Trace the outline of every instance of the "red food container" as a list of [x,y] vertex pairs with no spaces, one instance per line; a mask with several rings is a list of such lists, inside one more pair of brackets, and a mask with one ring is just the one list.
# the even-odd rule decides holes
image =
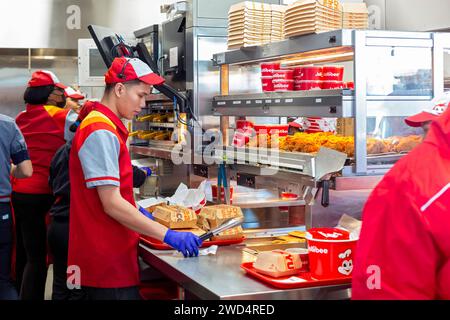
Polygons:
[[289,125],[288,124],[284,125],[277,125],[273,124],[275,125],[255,125],[254,128],[257,134],[272,134],[270,135],[278,134],[279,137],[287,136],[288,134]]
[[294,80],[295,85],[294,86],[294,87],[296,91],[303,90],[320,90],[322,82],[320,81],[304,81]]
[[315,228],[310,230],[306,233],[309,255],[309,265],[312,276],[317,279],[330,279],[343,278],[351,276],[353,269],[353,262],[357,240],[350,237],[349,233],[344,230],[333,228]]
[[[282,200],[286,200],[291,201],[298,200],[298,195],[293,193],[286,192],[282,192],[281,195]],[[289,206],[280,206],[279,209],[281,211],[289,211]]]
[[262,85],[262,90],[265,92],[270,92],[274,91],[273,81],[271,80],[274,78],[270,77],[261,77]]
[[323,67],[319,66],[305,66],[300,68],[303,75],[303,79],[301,80],[310,81],[321,81],[323,77]]
[[344,69],[344,67],[342,66],[323,66],[323,80],[326,81],[343,81]]
[[261,69],[261,76],[264,77],[272,77],[275,70],[279,70],[280,68],[280,63],[263,63],[260,65]]
[[344,84],[344,88],[351,89],[353,90],[354,88],[354,82],[345,82]]
[[341,81],[322,81],[321,88],[326,90],[329,89],[340,89],[344,88],[344,83]]
[[[217,200],[218,198],[218,187],[217,185],[213,185],[211,186],[212,190],[212,196],[214,200]],[[222,185],[220,194],[221,198],[221,202],[225,202],[225,190],[223,186]],[[230,186],[230,203],[232,203],[233,196],[233,192],[234,190],[233,186]]]
[[273,74],[273,80],[294,80],[294,70],[290,69],[281,69],[279,70],[275,70]]
[[274,91],[293,91],[294,89],[294,80],[273,80],[273,87]]
[[239,129],[246,130],[250,128],[253,128],[254,126],[253,122],[245,120],[237,120],[236,123],[236,128]]
[[295,79],[300,80],[305,80],[304,77],[305,77],[303,69],[305,67],[297,67],[293,69],[294,71],[294,81]]

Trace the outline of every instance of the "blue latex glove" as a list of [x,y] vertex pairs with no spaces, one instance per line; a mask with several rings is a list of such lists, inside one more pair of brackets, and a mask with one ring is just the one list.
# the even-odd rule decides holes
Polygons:
[[190,232],[179,232],[169,229],[166,234],[164,238],[164,242],[174,248],[180,252],[186,257],[198,256],[199,250],[198,248],[201,246],[202,242],[200,238],[194,234]]
[[152,172],[151,168],[147,167],[140,167],[140,169],[146,172],[147,176],[147,177],[152,175]]
[[152,214],[145,209],[146,208],[140,207],[139,206],[139,211],[145,216],[152,220],[155,220]]

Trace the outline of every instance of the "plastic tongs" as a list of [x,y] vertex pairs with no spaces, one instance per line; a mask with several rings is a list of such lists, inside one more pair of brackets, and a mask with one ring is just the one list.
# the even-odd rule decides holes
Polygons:
[[228,185],[227,175],[226,172],[226,168],[224,163],[220,163],[222,164],[219,164],[218,173],[218,182],[217,191],[218,195],[217,197],[218,203],[221,203],[221,194],[222,186],[223,184],[226,205],[227,204],[228,206],[230,203],[230,189]]
[[204,241],[211,238],[211,237],[215,236],[224,231],[238,226],[242,224],[244,222],[244,218],[243,217],[240,217],[236,218],[231,218],[226,220],[218,227],[206,233],[199,237],[203,241]]

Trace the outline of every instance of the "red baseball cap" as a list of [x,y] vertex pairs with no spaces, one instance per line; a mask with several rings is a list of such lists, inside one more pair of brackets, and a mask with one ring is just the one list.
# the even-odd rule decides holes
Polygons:
[[141,81],[150,85],[159,85],[165,82],[164,78],[161,77],[152,71],[148,65],[139,59],[133,58],[120,57],[115,59],[105,75],[105,83],[107,84],[122,83],[138,79]]
[[67,87],[64,91],[65,96],[73,99],[80,100],[84,99],[86,97],[79,91],[77,91],[71,87]]
[[66,86],[62,84],[53,72],[46,70],[38,70],[32,74],[32,76],[28,83],[28,87],[35,87],[53,85],[60,88],[64,89],[68,88]]
[[432,100],[432,109],[425,110],[415,115],[409,117],[405,119],[406,124],[412,127],[420,127],[424,122],[433,121],[437,119],[442,113],[444,113],[450,104],[450,93],[446,93],[442,96]]

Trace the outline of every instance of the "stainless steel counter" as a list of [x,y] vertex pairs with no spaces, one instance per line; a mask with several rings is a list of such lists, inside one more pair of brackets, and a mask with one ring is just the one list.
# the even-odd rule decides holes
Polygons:
[[212,256],[202,256],[194,258],[185,258],[181,255],[173,255],[174,251],[162,251],[150,249],[145,244],[140,244],[140,254],[144,261],[177,283],[183,288],[198,298],[207,300],[228,299],[247,299],[251,300],[262,299],[270,300],[275,299],[281,300],[310,299],[350,299],[350,285],[342,285],[299,289],[281,290],[270,287],[246,275],[239,265],[244,261],[251,261],[255,257],[241,250],[245,245],[226,246],[218,248],[216,255]]

